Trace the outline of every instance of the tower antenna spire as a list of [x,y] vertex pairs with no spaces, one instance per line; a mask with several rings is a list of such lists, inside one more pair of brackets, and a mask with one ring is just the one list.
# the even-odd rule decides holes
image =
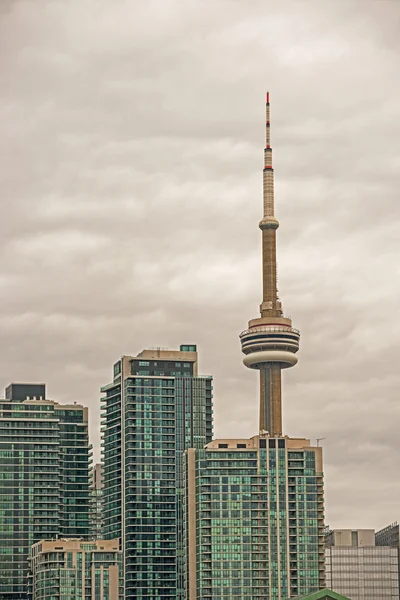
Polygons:
[[260,309],[261,317],[250,321],[248,328],[240,335],[242,351],[245,355],[244,362],[246,366],[260,371],[260,431],[265,430],[272,436],[282,436],[282,418],[281,373],[282,369],[294,366],[297,362],[296,352],[298,351],[300,334],[297,330],[292,328],[292,320],[283,316],[281,303],[278,297],[277,281],[276,234],[279,224],[274,214],[274,171],[272,165],[272,153],[270,132],[270,95],[268,90],[266,96],[266,142],[264,152],[263,185],[263,216],[259,224],[262,234],[262,273],[263,291]]
[[268,91],[266,94],[266,143],[264,151],[263,190],[263,218],[260,222],[259,226],[262,231],[263,265],[263,294],[262,303],[260,307],[261,316],[274,316],[278,317],[282,315],[281,304],[278,299],[277,286],[276,234],[279,224],[274,215],[274,172],[272,164],[271,132],[270,113],[270,95]]

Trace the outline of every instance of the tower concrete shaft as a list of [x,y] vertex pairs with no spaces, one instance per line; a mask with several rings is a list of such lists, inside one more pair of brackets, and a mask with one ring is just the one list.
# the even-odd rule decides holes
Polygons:
[[272,436],[282,436],[282,414],[281,373],[282,369],[294,366],[297,362],[296,352],[299,348],[299,331],[293,328],[291,319],[284,317],[281,303],[278,297],[277,281],[276,234],[279,224],[274,215],[274,173],[272,165],[272,153],[270,137],[270,110],[269,93],[267,93],[266,102],[266,143],[264,151],[263,186],[263,217],[259,224],[262,234],[262,257],[263,291],[262,302],[260,306],[261,317],[250,321],[248,328],[240,336],[245,365],[251,368],[260,370],[260,431],[266,431]]
[[264,364],[260,369],[260,430],[268,431],[273,436],[282,436],[282,407],[281,384],[281,366],[273,363],[269,364]]

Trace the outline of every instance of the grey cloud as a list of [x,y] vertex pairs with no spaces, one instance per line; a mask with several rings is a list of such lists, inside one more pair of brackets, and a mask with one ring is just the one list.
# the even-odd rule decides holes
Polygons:
[[257,313],[260,300],[260,234],[264,91],[271,89],[279,247],[279,287],[284,306],[303,335],[299,365],[284,375],[285,430],[291,435],[324,437],[327,495],[327,519],[331,526],[382,526],[398,518],[399,483],[394,475],[399,464],[399,290],[399,99],[398,66],[400,9],[397,2],[282,2],[276,7],[264,2],[214,1],[129,3],[100,0],[18,0],[0,5],[0,96],[2,218],[0,222],[0,329],[2,337],[1,380],[47,380],[49,395],[60,401],[77,400],[91,407],[92,439],[98,453],[99,387],[110,380],[112,363],[123,353],[135,353],[148,346],[175,346],[190,341],[199,344],[201,371],[214,374],[216,436],[247,436],[257,432],[257,375],[242,366],[238,334]]

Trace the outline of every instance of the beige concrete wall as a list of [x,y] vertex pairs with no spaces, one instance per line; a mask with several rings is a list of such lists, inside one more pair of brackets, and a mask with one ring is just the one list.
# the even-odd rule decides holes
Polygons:
[[193,363],[193,371],[194,377],[198,375],[198,352],[183,352],[179,350],[148,349],[146,349],[138,354],[136,358],[142,358],[154,360],[160,359],[161,360],[169,360],[178,362],[182,361],[191,362]]
[[332,531],[332,544],[336,546],[353,546],[353,532],[357,532],[358,540],[358,546],[375,546],[375,531],[372,529],[336,529]]
[[110,600],[119,600],[119,569],[117,565],[113,565],[109,567],[109,584],[110,594],[109,596]]
[[179,350],[173,350],[158,348],[154,349],[144,349],[143,351],[139,352],[137,356],[122,356],[123,370],[125,377],[129,377],[131,372],[130,363],[133,359],[158,360],[156,359],[178,362],[184,361],[193,363],[193,375],[198,376],[198,352],[183,352]]
[[219,439],[209,442],[204,448],[211,449],[218,449],[222,451],[225,449],[219,448],[219,444],[227,444],[229,449],[234,449],[239,451],[241,450],[237,448],[237,444],[246,444],[246,449],[253,449],[256,447],[254,443],[254,439]]
[[[204,448],[211,449],[220,449],[222,452],[224,449],[219,448],[219,444],[228,444],[228,449],[237,449],[237,444],[246,444],[246,449],[251,449],[258,448],[259,444],[258,440],[260,436],[257,435],[250,438],[238,438],[234,439],[230,438],[219,438],[208,443]],[[311,447],[310,440],[305,438],[291,438],[284,436],[286,443],[286,447],[289,449],[311,449],[315,450],[317,458],[320,462],[321,469],[322,471],[322,448],[318,447]],[[269,439],[269,436],[264,436],[268,439]]]
[[56,551],[63,552],[68,552],[81,551],[81,544],[88,544],[95,545],[97,551],[101,551],[110,552],[119,550],[119,539],[107,540],[97,540],[85,541],[79,538],[63,538],[61,539],[48,541],[47,539],[36,543],[41,545],[41,552],[52,552]]

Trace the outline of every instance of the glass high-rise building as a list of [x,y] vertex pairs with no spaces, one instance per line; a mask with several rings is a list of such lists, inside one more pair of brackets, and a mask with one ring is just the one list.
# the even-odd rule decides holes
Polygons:
[[157,599],[170,600],[183,597],[184,581],[183,496],[183,453],[186,448],[201,448],[212,439],[213,428],[212,405],[212,377],[198,375],[198,358],[196,345],[181,345],[179,351],[157,349],[143,351],[137,356],[124,356],[114,364],[114,381],[102,388],[103,471],[104,479],[103,497],[104,509],[103,531],[105,539],[120,538],[122,541],[125,599]]
[[186,598],[193,600],[211,600],[235,598],[242,600],[272,600],[285,599],[319,589],[324,586],[324,510],[321,448],[311,447],[308,440],[269,436],[265,434],[249,439],[228,439],[214,440],[201,450],[189,449],[186,454],[186,480],[185,529],[187,562],[186,579]]
[[6,390],[6,398],[0,401],[0,600],[25,600],[28,592],[28,559],[31,545],[44,538],[69,537],[87,537],[89,533],[90,500],[89,495],[89,474],[91,454],[88,438],[88,409],[76,404],[62,405],[46,399],[45,384],[11,384]]
[[266,105],[266,143],[264,151],[263,186],[263,214],[259,224],[262,234],[262,297],[259,316],[249,321],[247,329],[240,334],[244,365],[260,372],[259,434],[250,439],[220,439],[207,444],[204,449],[189,449],[186,453],[185,484],[186,600],[209,600],[239,598],[243,600],[284,600],[324,589],[324,506],[322,448],[311,445],[308,439],[289,438],[283,434],[282,411],[282,371],[296,365],[301,333],[293,327],[291,318],[284,314],[277,286],[276,236],[279,224],[274,211],[274,174],[270,141],[270,101],[267,92]]
[[380,530],[375,533],[375,542],[376,546],[389,546],[393,547],[400,548],[400,528],[399,523],[395,522]]

